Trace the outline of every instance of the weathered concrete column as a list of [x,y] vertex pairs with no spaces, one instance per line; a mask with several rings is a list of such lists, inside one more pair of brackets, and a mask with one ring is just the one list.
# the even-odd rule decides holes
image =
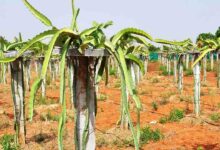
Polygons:
[[203,82],[206,82],[207,74],[207,56],[204,56],[203,61]]
[[[200,83],[201,85],[200,80],[200,64],[198,61],[197,65],[196,63],[193,69],[194,77],[194,111],[197,118],[200,114]],[[199,53],[195,53],[194,55],[196,60],[197,59],[199,55]]]
[[166,71],[169,72],[169,60],[166,56]]
[[191,57],[191,64],[193,64],[195,59],[193,54],[192,56],[191,54],[192,59]]
[[[43,79],[41,86],[41,98],[46,98],[46,79]],[[44,59],[45,58],[41,57],[38,59],[38,63],[39,67],[38,67],[40,71],[39,73],[43,72],[42,71],[43,61],[44,63]]]
[[174,65],[174,81],[176,84],[177,80],[177,63],[176,54],[173,55]]
[[5,64],[4,63],[0,63],[0,83],[2,83],[6,84],[7,80],[6,82],[6,69],[7,69]]
[[73,62],[74,75],[73,76],[73,98],[75,114],[75,132],[74,130],[75,136],[75,149],[78,150],[95,150],[96,144],[95,139],[95,117],[97,110],[97,103],[95,86],[96,70],[97,61],[99,57],[106,57],[110,54],[106,51],[101,49],[99,50],[92,50],[88,49],[90,50],[86,50],[84,55],[80,54],[75,50],[69,50],[68,54],[67,55]]
[[52,58],[50,62],[51,66],[51,79],[53,83],[56,79],[55,66],[55,60],[53,59]]
[[212,52],[210,52],[210,56],[211,66],[211,71],[215,70],[214,69],[214,56]]
[[25,76],[25,89],[29,91],[30,91],[31,87],[30,89],[30,81],[31,69],[30,71],[31,67],[30,69],[31,65],[30,67],[31,61],[30,59],[26,59],[24,62],[24,70],[25,74],[24,72]]
[[148,71],[148,65],[149,57],[147,55],[146,58],[144,62],[144,67],[145,71],[144,69],[145,73],[145,75]]
[[137,85],[135,74],[135,70],[134,65],[131,61],[130,65],[131,77],[135,86]]
[[178,62],[178,89],[180,93],[182,93],[183,87],[183,55],[180,55]]
[[38,69],[39,70],[38,68],[38,64],[37,60],[34,61],[35,69],[36,74],[40,74],[39,73]]
[[161,62],[161,56],[159,52],[158,55],[158,62]]
[[75,103],[76,117],[77,115],[76,122],[76,126],[75,135],[76,141],[75,145],[76,145],[75,149],[82,150],[84,149],[89,150],[95,150],[96,145],[95,142],[95,113],[96,105],[95,84],[95,58],[89,57],[74,57],[74,82],[75,88],[74,86],[75,92]]
[[[98,72],[101,65],[102,59],[103,58],[99,58],[96,66],[96,70],[95,74],[98,75]],[[96,94],[98,99],[100,98],[99,87],[98,83],[95,83]]]
[[186,69],[190,68],[189,67],[189,54],[186,54]]
[[168,57],[168,74],[170,77],[171,73],[171,61]]
[[11,73],[11,85],[13,98],[14,108],[14,120],[15,122],[14,127],[16,131],[16,143],[23,144],[21,145],[25,144],[26,129],[25,122],[25,91],[24,87],[23,68],[23,62],[22,58],[19,58],[13,62],[10,63]]
[[74,107],[74,95],[73,91],[74,93],[73,88],[74,72],[73,59],[70,58],[72,57],[68,57],[67,60],[68,74],[68,83],[70,90],[70,98],[72,106],[73,109]]
[[[220,60],[218,58],[217,65],[217,87],[220,88]],[[217,52],[217,55],[219,58],[220,52]]]

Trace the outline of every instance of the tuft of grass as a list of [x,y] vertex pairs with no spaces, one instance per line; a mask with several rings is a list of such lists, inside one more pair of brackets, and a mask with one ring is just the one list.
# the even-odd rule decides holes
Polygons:
[[192,96],[188,95],[180,95],[180,102],[192,102],[193,98]]
[[116,72],[117,73],[115,68],[110,67],[109,71],[109,75],[114,76],[116,76]]
[[193,70],[191,69],[186,69],[185,74],[186,76],[190,76],[193,75]]
[[158,106],[157,102],[153,101],[151,104],[152,107],[154,111],[157,111],[158,110]]
[[164,124],[168,122],[177,122],[183,118],[184,116],[184,111],[179,109],[173,109],[173,111],[172,109],[169,115],[170,116],[165,117],[161,117],[159,120],[159,123]]
[[45,114],[41,114],[40,116],[40,120],[43,121],[59,121],[59,116],[57,115],[52,115],[50,111],[49,111]]
[[170,91],[169,92],[163,93],[161,95],[162,99],[160,103],[162,105],[163,105],[167,104],[169,99],[171,96],[176,94],[176,92]]
[[196,150],[204,150],[202,146],[200,146],[196,148],[198,149]]
[[36,104],[39,105],[48,105],[57,103],[55,99],[53,98],[47,97],[37,96],[36,100]]
[[46,103],[46,98],[44,97],[40,97],[39,102],[40,105],[44,105],[48,103]]
[[149,141],[153,141],[155,142],[161,140],[164,136],[159,129],[153,130],[149,127],[145,127],[141,129],[140,142],[142,145],[148,143]]
[[220,109],[220,103],[217,104],[218,109]]
[[220,113],[214,113],[210,115],[210,119],[215,122],[219,122],[220,120]]
[[48,74],[47,73],[46,80],[46,85],[51,85],[51,76]]
[[[160,75],[164,75],[165,76],[169,75],[168,71],[167,70],[166,66],[160,66],[159,70],[161,71]],[[173,69],[171,69],[170,74],[170,75],[173,75],[174,74]]]
[[184,111],[179,109],[175,109],[171,110],[171,111],[169,115],[168,120],[172,122],[177,122],[178,121],[184,117]]
[[100,147],[98,148],[103,147],[108,145],[108,144],[106,140],[104,139],[106,138],[101,137],[103,138],[98,138],[96,142],[97,147]]
[[209,72],[213,71],[211,69],[211,65],[209,63],[206,68],[207,73],[208,72]]
[[168,122],[168,118],[166,117],[162,117],[159,119],[159,123],[164,124]]
[[114,88],[120,88],[121,87],[121,83],[119,79],[116,83],[115,82]]
[[108,98],[106,94],[100,94],[99,98],[97,99],[100,101],[104,101],[108,99],[106,98]]
[[160,82],[158,78],[156,77],[153,78],[149,81],[152,83],[159,83]]
[[7,135],[3,135],[0,139],[0,143],[2,146],[3,150],[17,150],[18,148],[15,143],[14,135],[10,135],[6,134]]
[[160,71],[166,70],[166,67],[161,65],[159,68]]

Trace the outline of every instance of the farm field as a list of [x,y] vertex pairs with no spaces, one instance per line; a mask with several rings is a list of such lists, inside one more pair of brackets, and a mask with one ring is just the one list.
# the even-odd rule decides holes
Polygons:
[[[216,85],[217,81],[215,72],[207,72],[207,82],[201,84],[201,114],[199,118],[196,118],[193,111],[193,75],[185,75],[183,78],[183,93],[179,94],[176,83],[174,83],[172,75],[168,76],[164,76],[161,72],[160,68],[161,64],[158,62],[149,62],[148,71],[137,86],[137,93],[142,103],[143,107],[140,118],[141,124],[141,129],[148,127],[154,130],[159,129],[161,137],[158,141],[149,140],[141,145],[141,149],[148,150],[169,150],[173,149],[186,150],[220,150],[220,91]],[[98,150],[123,149],[134,149],[134,146],[131,133],[127,130],[121,130],[117,122],[120,117],[120,105],[121,101],[120,88],[120,81],[115,75],[111,75],[109,81],[109,85],[105,86],[102,80],[100,84],[96,122],[96,145]],[[26,146],[21,148],[27,150],[31,149],[35,150],[40,149],[50,150],[58,149],[57,144],[57,138],[58,122],[61,109],[59,102],[59,77],[54,83],[47,82],[46,99],[41,99],[37,96],[35,103],[34,117],[32,122],[26,122],[27,132],[26,140],[27,140]],[[14,121],[14,116],[9,74],[7,74],[7,85],[0,84],[0,137],[6,134],[16,134],[13,129]],[[67,91],[66,95],[67,101],[67,118],[66,127],[64,130],[63,141],[64,149],[73,149],[74,137],[74,112],[70,103],[69,90],[67,85]],[[172,118],[170,114],[173,110],[178,110],[183,113],[182,118],[180,112],[180,119]],[[136,117],[135,107],[133,101],[129,105],[133,122]],[[30,93],[26,92],[25,98],[26,110],[26,114],[28,114],[28,102]],[[31,84],[36,76],[36,75],[33,68],[31,74]]]

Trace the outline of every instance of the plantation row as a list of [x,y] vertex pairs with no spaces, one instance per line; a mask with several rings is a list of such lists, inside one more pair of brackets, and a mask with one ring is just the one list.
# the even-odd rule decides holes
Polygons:
[[[213,70],[214,62],[213,54],[216,53],[218,65],[217,84],[219,88],[220,84],[220,63],[218,50],[220,45],[220,38],[214,36],[210,37],[209,34],[202,34],[198,37],[196,45],[189,39],[182,41],[170,41],[159,39],[153,39],[149,34],[142,30],[134,28],[126,28],[115,34],[108,40],[103,30],[112,25],[112,21],[105,23],[100,23],[94,22],[91,28],[79,31],[77,23],[77,18],[79,14],[79,9],[74,6],[74,1],[72,1],[73,17],[70,27],[59,29],[55,27],[49,19],[31,5],[27,0],[23,0],[25,5],[35,17],[36,17],[45,25],[50,29],[43,32],[27,41],[23,41],[21,34],[15,40],[15,42],[9,42],[2,37],[0,40],[1,83],[6,83],[6,72],[10,70],[11,76],[11,89],[13,97],[14,109],[14,120],[16,135],[16,144],[23,145],[26,143],[26,126],[25,105],[25,92],[30,91],[30,98],[28,106],[29,115],[28,120],[33,121],[35,100],[38,91],[41,87],[41,98],[45,100],[46,92],[46,83],[47,76],[51,76],[51,82],[54,82],[57,77],[60,76],[60,103],[62,110],[59,120],[58,139],[58,148],[63,150],[63,134],[65,126],[67,113],[66,108],[66,86],[69,85],[71,102],[75,113],[74,117],[75,123],[74,127],[75,149],[95,149],[96,145],[95,138],[95,118],[97,111],[97,97],[99,97],[99,85],[100,81],[105,79],[106,85],[108,84],[108,77],[111,69],[117,70],[117,75],[121,82],[121,114],[119,122],[122,129],[129,129],[132,133],[136,150],[140,148],[140,112],[142,109],[142,104],[137,94],[136,89],[143,75],[147,73],[147,69],[150,52],[157,50],[159,60],[166,68],[165,72],[170,76],[172,72],[174,76],[174,82],[177,83],[179,92],[182,92],[184,83],[183,74],[184,65],[188,70],[192,64],[194,77],[194,112],[197,118],[200,114],[200,77],[201,67],[200,62],[203,61],[203,80],[206,81],[207,60],[206,55],[210,52],[211,70]],[[137,116],[136,126],[133,125],[130,113],[130,109],[129,105],[131,102],[135,103]],[[30,86],[32,64],[34,64],[36,72],[38,76],[34,83]],[[152,45],[158,43],[165,45],[161,50]],[[50,39],[49,45],[43,42],[46,38]]]

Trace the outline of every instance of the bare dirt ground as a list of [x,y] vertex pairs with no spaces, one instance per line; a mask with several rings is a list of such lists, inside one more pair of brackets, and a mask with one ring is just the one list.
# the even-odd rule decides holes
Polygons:
[[[150,142],[142,146],[142,149],[147,150],[196,150],[201,147],[205,150],[220,150],[220,123],[212,121],[209,116],[215,113],[220,113],[220,89],[216,89],[216,77],[214,72],[207,72],[207,83],[201,85],[201,117],[196,119],[193,114],[193,76],[184,76],[184,89],[182,94],[179,94],[176,85],[173,80],[173,76],[166,76],[160,75],[159,67],[159,63],[149,63],[149,71],[143,78],[138,86],[138,94],[143,105],[143,109],[141,113],[141,126],[144,127],[148,126],[154,129],[160,129],[164,136],[162,140],[155,142]],[[101,150],[120,149],[134,149],[130,144],[126,144],[123,140],[131,135],[129,131],[123,131],[118,128],[116,124],[120,116],[120,82],[116,77],[111,76],[109,85],[107,88],[102,82],[100,86],[100,93],[105,96],[98,101],[98,112],[96,118],[97,149]],[[20,148],[24,149],[41,150],[41,149],[50,150],[57,150],[57,137],[58,119],[61,109],[59,103],[59,79],[57,79],[56,83],[53,83],[47,87],[47,96],[46,100],[36,100],[35,113],[33,122],[27,122],[27,145]],[[6,85],[0,84],[0,137],[6,134],[14,134],[13,125],[13,104],[10,89],[10,82],[8,77],[8,82]],[[74,116],[71,104],[69,98],[69,91],[67,90],[68,117],[64,137],[64,146],[66,150],[74,149]],[[178,122],[168,122],[164,124],[159,123],[160,118],[168,115],[173,108],[178,108],[184,110],[186,116]],[[131,112],[135,125],[135,109],[131,103]],[[26,97],[26,112],[28,117],[28,104],[29,92],[27,92]],[[152,107],[152,102],[158,103],[158,109],[154,110]],[[150,123],[154,120],[154,124]],[[32,76],[35,77],[34,72]]]

